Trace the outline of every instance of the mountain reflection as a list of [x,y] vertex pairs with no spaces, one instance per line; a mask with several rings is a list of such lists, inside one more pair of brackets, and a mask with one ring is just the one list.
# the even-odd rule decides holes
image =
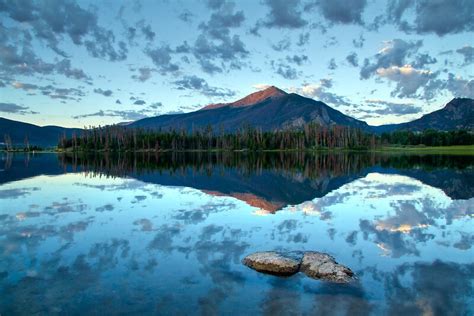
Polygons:
[[60,156],[62,166],[91,173],[112,176],[129,176],[145,182],[166,185],[194,187],[210,194],[230,196],[245,201],[250,205],[274,212],[288,205],[295,205],[317,197],[321,197],[345,184],[374,172],[406,175],[443,190],[446,194],[454,199],[468,199],[474,196],[474,161],[471,156],[395,155],[352,153],[322,154],[287,153],[234,154],[175,153],[158,155],[152,154],[142,154],[118,156],[101,155],[85,156]]
[[79,171],[84,172],[89,176],[131,177],[144,182],[170,186],[191,187],[216,196],[231,196],[261,210],[265,213],[273,213],[289,205],[296,205],[315,198],[322,197],[345,184],[374,172],[405,175],[419,180],[428,185],[442,189],[447,195],[454,199],[468,199],[474,196],[474,162],[471,156],[409,155],[349,153],[322,154],[286,153],[187,153],[143,154],[115,155],[102,154],[94,155],[58,155],[59,164],[51,163],[57,158],[53,155],[44,155],[17,157],[3,157],[5,168],[0,177],[0,184],[41,174],[50,175]]

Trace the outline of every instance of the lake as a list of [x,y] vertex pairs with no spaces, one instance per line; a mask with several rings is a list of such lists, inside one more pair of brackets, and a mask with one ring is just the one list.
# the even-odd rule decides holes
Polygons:
[[[339,153],[331,154],[274,153],[270,154],[231,153],[223,154],[160,154],[65,156],[53,154],[2,154],[0,168],[0,314],[164,314],[168,315],[217,314],[249,315],[253,314],[380,315],[474,315],[474,158],[467,156]],[[241,259],[252,252],[267,250],[312,250],[326,252],[354,271],[358,279],[352,284],[336,284],[311,279],[300,273],[290,277],[279,277],[259,273],[243,265]]]

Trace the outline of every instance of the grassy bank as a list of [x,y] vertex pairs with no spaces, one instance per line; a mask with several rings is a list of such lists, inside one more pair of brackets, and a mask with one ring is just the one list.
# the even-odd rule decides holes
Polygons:
[[374,152],[395,153],[425,154],[443,154],[466,155],[474,155],[474,145],[457,145],[455,146],[385,146],[378,149],[371,150]]

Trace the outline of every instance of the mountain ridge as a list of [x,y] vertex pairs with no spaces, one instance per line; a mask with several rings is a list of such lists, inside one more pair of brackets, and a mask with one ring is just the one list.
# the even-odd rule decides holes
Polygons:
[[385,132],[389,132],[397,130],[402,130],[421,131],[427,129],[449,130],[464,129],[474,130],[474,100],[469,98],[454,98],[446,104],[443,108],[426,114],[419,118],[412,121],[396,124],[389,124],[373,127],[373,131],[378,133]]
[[25,137],[26,135],[30,144],[42,147],[51,147],[57,145],[59,140],[64,134],[68,137],[71,137],[73,133],[80,133],[83,129],[75,128],[68,128],[52,125],[42,126],[38,126],[30,123],[22,122],[0,117],[0,143],[4,143],[4,136],[7,135],[11,138],[13,144],[17,146],[24,144]]

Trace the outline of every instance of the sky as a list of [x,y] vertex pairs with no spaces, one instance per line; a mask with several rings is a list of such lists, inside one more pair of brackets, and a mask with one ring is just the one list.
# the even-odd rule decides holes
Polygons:
[[441,108],[454,97],[474,97],[474,1],[470,0],[244,0],[240,1],[220,0],[196,1],[188,0],[136,1],[0,0],[0,116],[39,125],[57,125],[69,127],[84,127],[120,123],[163,114],[195,111],[209,103],[230,102],[271,85],[321,101],[346,114],[375,125],[409,121]]

